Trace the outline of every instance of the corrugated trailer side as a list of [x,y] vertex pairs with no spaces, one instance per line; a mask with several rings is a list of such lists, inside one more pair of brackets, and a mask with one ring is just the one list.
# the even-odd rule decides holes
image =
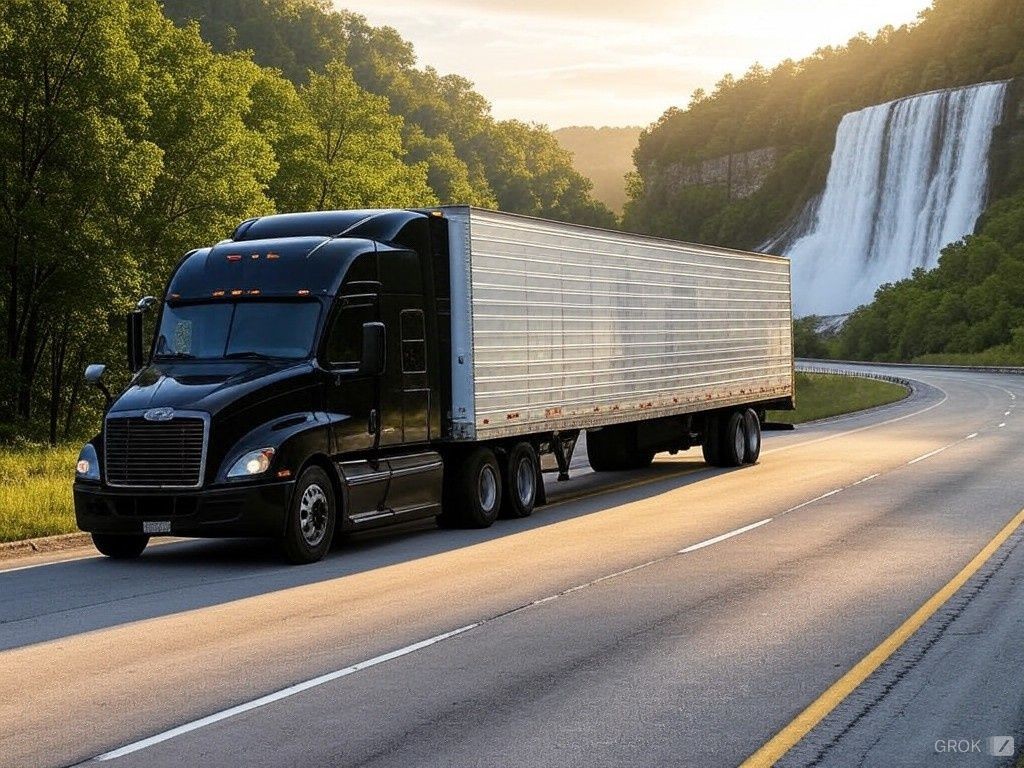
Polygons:
[[451,249],[453,438],[479,440],[546,431],[594,427],[737,405],[789,401],[794,393],[789,261],[784,258],[709,247],[463,207],[447,207]]

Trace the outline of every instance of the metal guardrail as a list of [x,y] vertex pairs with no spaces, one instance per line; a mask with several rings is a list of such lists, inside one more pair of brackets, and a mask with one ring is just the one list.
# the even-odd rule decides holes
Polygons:
[[914,382],[906,378],[872,371],[852,371],[817,365],[807,365],[808,361],[798,359],[796,368],[797,372],[808,373],[846,376],[858,378],[865,378],[884,381],[897,384],[906,388],[912,393],[915,389]]
[[947,364],[919,364],[848,360],[816,359],[799,358],[795,361],[799,364],[831,364],[896,368],[916,368],[930,370],[946,370],[984,372],[1020,375],[1024,373],[1024,366],[984,366],[976,365],[972,366]]

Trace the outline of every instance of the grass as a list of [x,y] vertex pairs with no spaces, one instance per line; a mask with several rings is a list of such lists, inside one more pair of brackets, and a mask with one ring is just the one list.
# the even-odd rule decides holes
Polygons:
[[0,541],[10,541],[69,532],[77,530],[73,511],[72,488],[74,469],[80,445],[55,447],[43,446],[34,447],[0,448]]
[[865,409],[897,401],[906,396],[908,392],[905,387],[891,382],[843,375],[796,373],[796,411],[768,411],[768,421],[796,424]]
[[[71,490],[78,445],[68,445],[52,448],[47,446],[0,448],[0,541],[10,541],[76,531]],[[835,375],[798,373],[796,377],[798,410],[791,412],[769,412],[769,420],[797,423],[858,410],[898,400],[906,395],[906,390],[899,385],[876,380]]]

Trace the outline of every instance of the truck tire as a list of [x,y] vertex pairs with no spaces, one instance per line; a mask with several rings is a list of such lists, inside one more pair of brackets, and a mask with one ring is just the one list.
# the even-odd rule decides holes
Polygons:
[[530,443],[520,442],[509,451],[502,478],[504,489],[504,496],[501,511],[503,518],[523,518],[531,514],[537,502],[541,480],[537,452]]
[[721,462],[718,466],[727,467],[740,467],[744,462],[747,441],[746,436],[744,411],[734,411],[719,422],[722,426],[719,441],[720,458]]
[[333,484],[325,471],[320,466],[310,466],[302,472],[294,488],[282,545],[284,555],[289,562],[296,564],[308,564],[322,559],[331,546],[337,518],[337,507]]
[[746,443],[744,455],[744,463],[751,464],[756,464],[759,458],[762,443],[761,422],[757,413],[753,409],[749,408],[744,411],[744,427],[746,438]]
[[710,415],[705,418],[702,439],[702,452],[704,460],[708,465],[717,467],[722,465],[720,446],[721,442],[721,433],[722,429],[720,424],[721,418],[717,415]]
[[91,533],[91,537],[96,548],[101,554],[113,559],[133,559],[138,557],[143,551],[147,545],[150,537],[146,535]]
[[487,528],[497,519],[502,503],[502,483],[501,472],[493,451],[485,447],[479,447],[464,455],[451,457],[445,461],[445,488],[442,515],[437,519],[443,527]]

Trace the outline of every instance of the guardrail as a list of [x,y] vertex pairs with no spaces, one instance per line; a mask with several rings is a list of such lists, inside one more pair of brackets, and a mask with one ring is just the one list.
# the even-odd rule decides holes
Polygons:
[[845,360],[797,358],[796,363],[852,365],[859,366],[902,368],[914,368],[938,370],[944,370],[967,371],[1012,374],[1020,375],[1024,373],[1024,367],[1018,366],[971,366],[947,364],[924,364]]
[[[902,377],[871,371],[852,371],[818,365],[810,365],[810,361],[816,363],[825,361],[813,361],[798,359],[796,367],[797,372],[820,374],[836,375],[879,380],[897,384],[903,386],[913,393],[915,389],[914,383],[910,380]],[[838,363],[839,361],[827,361]]]

